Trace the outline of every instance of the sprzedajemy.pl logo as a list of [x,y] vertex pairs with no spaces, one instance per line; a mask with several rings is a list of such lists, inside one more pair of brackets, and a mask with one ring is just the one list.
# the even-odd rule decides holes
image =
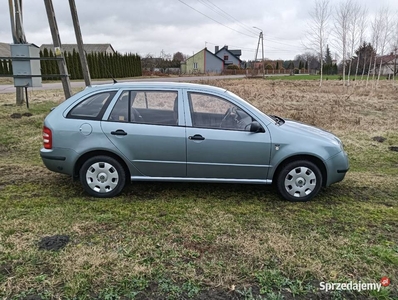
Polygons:
[[320,282],[320,290],[328,292],[329,291],[338,291],[347,290],[356,291],[375,290],[380,291],[381,287],[385,287],[389,286],[391,280],[387,277],[382,277],[379,283],[368,283],[359,281],[357,282],[353,282],[353,281],[342,283],[338,283]]

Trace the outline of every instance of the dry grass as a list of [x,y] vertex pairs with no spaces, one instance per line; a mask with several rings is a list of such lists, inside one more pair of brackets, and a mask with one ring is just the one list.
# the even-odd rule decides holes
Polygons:
[[[0,94],[0,199],[2,207],[0,215],[0,297],[22,299],[28,295],[40,295],[44,299],[90,299],[94,297],[111,299],[140,297],[177,299],[186,298],[205,298],[207,288],[214,292],[208,298],[240,296],[234,289],[246,294],[245,299],[254,299],[261,292],[264,298],[282,299],[298,295],[304,298],[345,298],[367,299],[371,297],[385,299],[397,297],[398,263],[398,220],[397,155],[387,148],[398,143],[398,109],[396,91],[390,83],[382,83],[378,90],[367,89],[343,90],[339,82],[327,81],[320,90],[316,81],[270,81],[242,79],[204,82],[227,88],[266,112],[316,125],[337,133],[343,141],[351,159],[351,169],[344,181],[324,190],[313,202],[296,204],[281,201],[271,188],[262,186],[206,184],[142,183],[131,185],[116,199],[94,199],[83,193],[79,183],[59,174],[51,173],[44,168],[38,155],[41,141],[41,124],[48,110],[64,97],[62,91],[34,91],[30,96],[32,117],[10,118],[11,113],[24,113],[27,109],[1,105],[12,103],[14,95]],[[393,284],[378,294],[368,292],[324,294],[319,291],[319,281],[346,281],[378,282],[381,276],[389,276]],[[37,243],[43,236],[67,233],[72,241],[62,250],[56,253],[38,250]],[[386,141],[381,143],[371,140],[375,135],[385,137]]]
[[244,99],[250,102],[261,110],[267,113],[293,119],[334,131],[359,130],[385,131],[398,129],[398,121],[396,117],[398,110],[397,86],[390,82],[381,82],[377,90],[363,86],[344,88],[339,81],[330,81],[324,82],[322,88],[319,88],[319,81],[261,81],[254,79],[243,79],[238,81],[227,80],[203,82],[225,88],[235,93]]

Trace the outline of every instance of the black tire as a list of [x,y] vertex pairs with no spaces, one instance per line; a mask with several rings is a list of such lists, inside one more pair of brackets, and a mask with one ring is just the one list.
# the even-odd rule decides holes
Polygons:
[[120,163],[112,157],[106,156],[95,156],[88,159],[82,166],[79,172],[81,184],[87,193],[95,197],[102,198],[108,198],[116,196],[122,192],[126,182],[126,174],[124,169]]
[[279,173],[277,174],[276,183],[278,191],[283,198],[289,201],[296,202],[303,202],[308,201],[315,197],[319,192],[322,186],[322,174],[317,165],[309,161],[303,160],[291,162],[283,166]]

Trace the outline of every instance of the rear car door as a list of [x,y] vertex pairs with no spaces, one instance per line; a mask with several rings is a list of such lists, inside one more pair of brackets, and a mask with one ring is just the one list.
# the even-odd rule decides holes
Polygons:
[[185,131],[183,113],[181,98],[181,91],[176,89],[164,90],[150,90],[152,89],[134,90],[124,90],[120,95],[106,120],[102,122],[102,130],[109,139],[129,161],[133,164],[140,174],[132,174],[132,177],[137,176],[164,177],[186,177],[186,148]]

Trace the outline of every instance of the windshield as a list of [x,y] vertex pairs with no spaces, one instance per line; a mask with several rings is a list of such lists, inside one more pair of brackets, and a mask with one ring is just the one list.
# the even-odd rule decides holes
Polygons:
[[[276,121],[268,115],[261,111],[259,109],[252,105],[248,102],[237,95],[231,92],[226,90],[226,92],[224,93],[228,94],[228,96],[239,99],[240,100],[246,104],[248,106],[250,106],[251,111],[257,114],[264,116],[268,119],[269,119],[269,122],[272,122],[272,120]],[[266,121],[266,119],[262,119],[265,121]]]

